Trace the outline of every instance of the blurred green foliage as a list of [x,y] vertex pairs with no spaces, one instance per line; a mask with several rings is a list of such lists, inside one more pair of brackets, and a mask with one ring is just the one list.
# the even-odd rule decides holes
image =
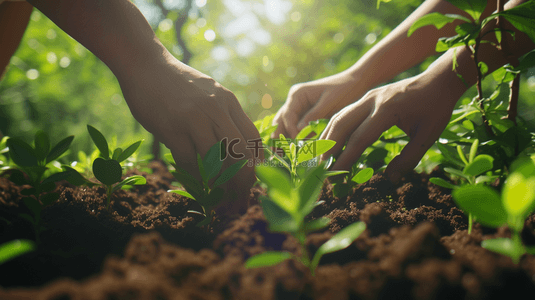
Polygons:
[[[297,0],[225,0],[221,1],[205,0],[135,0],[136,4],[142,11],[163,43],[179,60],[184,52],[177,42],[174,21],[186,12],[188,19],[181,31],[184,44],[192,54],[190,65],[211,76],[236,94],[245,111],[253,121],[276,112],[286,99],[289,88],[294,84],[320,78],[340,72],[351,66],[370,48],[408,16],[423,0],[395,1],[383,3],[378,11],[375,0],[347,0],[331,1]],[[93,147],[85,129],[86,124],[93,124],[109,135],[118,135],[117,145],[121,146],[140,139],[153,140],[131,115],[115,77],[107,67],[86,49],[67,35],[45,16],[35,9],[20,47],[12,58],[8,71],[0,84],[0,130],[6,135],[30,139],[38,129],[44,130],[55,140],[62,136],[75,135],[70,159],[75,159],[79,149],[91,154]],[[535,91],[535,78],[532,71],[521,83],[520,110],[529,119],[535,117],[532,110],[523,109],[527,104],[532,105]],[[434,59],[430,58],[420,65],[399,75],[396,80],[414,75],[425,69]],[[142,153],[150,153],[150,142],[143,144]],[[191,11],[185,12],[186,1],[192,1]],[[164,16],[158,3],[170,12]]]

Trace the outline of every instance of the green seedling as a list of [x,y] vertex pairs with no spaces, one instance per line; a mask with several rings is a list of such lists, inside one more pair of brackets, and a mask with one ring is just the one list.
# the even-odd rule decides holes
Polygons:
[[8,137],[6,136],[5,136],[0,139],[0,170],[2,170],[9,169],[8,162],[8,153],[9,149],[7,145],[7,141]]
[[501,198],[493,188],[482,185],[468,185],[458,188],[453,191],[453,196],[455,201],[460,208],[476,216],[479,222],[487,226],[497,228],[506,224],[511,231],[511,238],[499,238],[486,240],[482,242],[482,247],[487,249],[510,257],[514,263],[518,263],[522,255],[526,253],[535,254],[535,247],[527,247],[522,244],[521,234],[526,218],[535,210],[535,165],[532,159],[520,159],[513,163],[513,171],[507,178],[501,193]]
[[[457,154],[459,159],[452,157],[451,153],[443,146],[439,144],[439,149],[441,149],[445,157],[450,157],[452,162],[455,163],[463,169],[449,168],[444,168],[444,171],[459,178],[463,184],[474,185],[488,183],[496,179],[498,176],[487,175],[486,173],[492,170],[494,158],[490,155],[484,154],[477,155],[479,140],[475,139],[471,145],[468,157],[463,153],[461,145],[457,145]],[[430,178],[430,182],[443,187],[451,189],[458,189],[460,186],[451,183],[441,178],[435,177]],[[475,220],[473,215],[469,212],[468,217],[468,233],[470,234]]]
[[33,146],[17,138],[8,138],[6,144],[9,149],[8,153],[11,160],[17,168],[12,170],[10,180],[21,186],[30,186],[21,191],[24,196],[22,200],[24,204],[29,210],[31,214],[21,214],[20,217],[32,223],[35,231],[36,241],[39,241],[39,233],[45,229],[41,227],[41,212],[44,207],[51,204],[59,198],[60,194],[54,191],[56,187],[56,182],[68,179],[73,173],[69,170],[50,174],[47,170],[49,170],[52,163],[66,153],[72,142],[75,136],[70,136],[62,140],[53,147],[51,147],[49,137],[45,132],[40,130],[35,135]]
[[35,243],[29,240],[20,239],[7,242],[0,245],[0,265],[16,257],[35,250]]
[[[275,154],[274,159],[278,160],[288,172],[276,166],[262,165],[256,167],[256,173],[261,182],[266,183],[268,190],[268,197],[262,196],[260,198],[264,214],[269,224],[269,229],[274,232],[288,232],[298,240],[302,248],[302,257],[296,257],[288,252],[277,252],[271,251],[249,258],[245,266],[249,268],[274,265],[287,259],[294,258],[301,262],[310,269],[312,275],[324,254],[334,252],[346,248],[356,239],[365,228],[365,224],[361,222],[352,225],[343,230],[321,246],[312,259],[310,259],[305,243],[307,234],[311,232],[326,228],[331,221],[327,218],[323,218],[311,221],[305,221],[306,216],[318,205],[318,198],[322,189],[324,180],[328,177],[347,173],[347,171],[327,171],[332,159],[318,163],[316,157],[326,152],[333,146],[335,142],[326,140],[306,143],[298,149],[296,145],[281,136],[280,140],[286,148],[287,157],[283,158]],[[303,147],[318,142],[314,151]],[[309,162],[309,164],[300,164],[303,162]]]
[[187,212],[203,214],[204,219],[196,225],[201,226],[210,224],[215,214],[214,208],[223,200],[224,191],[221,185],[225,183],[233,177],[247,162],[247,160],[241,160],[228,167],[218,176],[221,170],[225,151],[224,144],[220,141],[215,144],[211,147],[203,158],[197,153],[197,162],[201,178],[202,179],[198,180],[184,169],[177,165],[171,155],[166,155],[166,157],[171,163],[175,170],[172,174],[183,187],[186,190],[169,190],[169,191],[189,198],[197,201],[202,208],[202,212],[189,211]]
[[339,198],[346,197],[353,188],[358,185],[366,182],[370,180],[374,173],[373,168],[369,168],[359,169],[356,164],[352,167],[351,171],[347,177],[343,178],[342,181],[337,181],[333,182],[333,192],[334,196]]
[[106,188],[107,201],[106,208],[109,209],[111,201],[111,195],[117,190],[126,186],[146,184],[146,179],[140,175],[130,176],[121,181],[123,170],[120,163],[124,161],[138,149],[142,142],[142,140],[136,142],[132,144],[125,149],[120,148],[110,151],[108,143],[102,133],[92,126],[91,125],[87,125],[88,130],[91,138],[100,152],[100,156],[93,160],[92,167],[93,173],[96,179],[100,181]]

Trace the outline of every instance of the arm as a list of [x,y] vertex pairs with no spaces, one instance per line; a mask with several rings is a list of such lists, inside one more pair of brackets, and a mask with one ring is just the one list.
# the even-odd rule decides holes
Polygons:
[[[344,107],[357,100],[369,90],[379,84],[388,81],[403,71],[421,62],[427,57],[436,54],[435,49],[436,41],[441,37],[455,35],[455,27],[460,23],[457,21],[446,25],[439,30],[432,26],[423,27],[407,38],[407,33],[411,25],[419,18],[429,13],[436,12],[444,14],[455,14],[468,15],[451,4],[444,0],[427,0],[390,33],[368,51],[350,68],[340,73],[315,81],[298,84],[291,88],[286,102],[276,115],[274,122],[280,127],[274,135],[278,137],[279,133],[294,136],[311,121],[323,118],[329,118]],[[495,8],[495,0],[490,0],[482,17],[490,15]]]
[[33,7],[29,4],[25,2],[14,2],[9,1],[0,3],[0,40],[2,43],[2,47],[0,47],[0,80],[9,63],[11,57],[17,49],[27,26]]
[[[135,6],[127,0],[28,0],[66,32],[90,50],[108,66],[118,79],[125,99],[134,117],[170,149],[177,164],[200,179],[196,161],[196,153],[204,156],[212,145],[226,137],[230,140],[236,139],[240,141],[234,148],[235,152],[243,155],[247,159],[254,157],[253,149],[247,149],[247,141],[260,138],[258,132],[251,121],[244,113],[234,94],[206,75],[182,63],[172,56],[157,38],[146,20]],[[253,167],[244,167],[227,186],[227,190],[236,193],[235,197],[243,199],[249,196],[249,189],[255,181],[254,171]],[[230,157],[224,161],[223,169],[238,160]],[[234,207],[243,209],[244,201]]]
[[[340,154],[333,168],[338,169],[349,169],[367,147],[377,140],[383,132],[395,124],[410,137],[410,141],[404,148],[401,153],[390,162],[386,171],[391,180],[395,182],[405,173],[413,169],[447,126],[456,103],[468,88],[452,69],[452,61],[455,49],[450,49],[422,74],[370,91],[360,100],[346,107],[332,118],[321,138],[338,141],[335,147],[323,156]],[[535,48],[534,44],[527,35],[518,31],[508,23],[503,28],[516,32],[514,41],[509,35],[504,35],[504,43],[510,46],[511,55],[518,58]],[[464,47],[456,48],[458,64],[457,70],[470,86],[476,82],[477,70],[471,56],[471,51]],[[490,73],[508,62],[508,56],[488,43],[480,45],[479,58],[487,64]],[[510,8],[524,2],[519,0],[512,0],[505,8]],[[490,22],[483,32],[495,26],[495,22]],[[346,150],[340,151],[347,140]]]

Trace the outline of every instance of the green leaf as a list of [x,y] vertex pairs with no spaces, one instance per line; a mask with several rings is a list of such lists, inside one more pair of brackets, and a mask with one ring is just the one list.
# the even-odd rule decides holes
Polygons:
[[118,156],[117,161],[120,162],[124,161],[125,160],[133,154],[140,146],[143,141],[144,140],[141,140],[134,143],[128,147]]
[[196,199],[199,204],[203,206],[206,211],[210,211],[213,207],[217,206],[222,200],[224,195],[224,191],[222,188],[218,187],[213,189],[212,189],[209,194],[204,197],[201,197]]
[[481,61],[478,64],[478,66],[480,70],[482,76],[485,76],[488,72],[488,68],[487,64]]
[[434,12],[423,16],[414,22],[409,29],[407,35],[409,38],[413,32],[422,27],[430,25],[434,25],[438,29],[440,29],[447,24],[459,19],[459,20],[463,20],[467,22],[471,22],[465,17],[460,15],[452,14],[443,15],[442,13]]
[[476,22],[480,20],[479,19],[487,4],[487,0],[446,0],[458,8],[468,13]]
[[292,258],[292,254],[288,252],[267,251],[263,253],[256,255],[248,259],[245,264],[245,268],[251,268],[264,267],[276,265],[280,263],[285,260]]
[[535,66],[535,50],[532,50],[532,51],[525,55],[522,59],[519,64],[515,69],[516,70],[523,72]]
[[22,239],[18,239],[8,242],[4,243],[0,245],[0,265],[12,259],[25,253],[30,252],[35,250],[35,243],[29,240]]
[[297,162],[298,164],[311,159],[317,157],[331,149],[336,143],[335,141],[327,140],[314,140],[316,141],[311,141],[304,144],[299,150],[297,154]]
[[494,158],[489,155],[483,154],[475,157],[471,163],[470,163],[464,168],[463,173],[469,176],[476,176],[492,169],[493,168],[493,164]]
[[59,199],[60,195],[59,193],[55,192],[51,193],[48,193],[40,196],[40,199],[44,206],[47,206]]
[[363,222],[357,222],[350,225],[343,229],[335,235],[320,247],[315,254],[312,261],[311,266],[311,270],[315,270],[318,265],[320,260],[323,255],[341,250],[347,248],[353,241],[359,237],[362,232],[366,229],[366,224]]
[[306,233],[314,232],[315,231],[320,230],[329,226],[331,221],[328,217],[323,217],[318,219],[307,222],[304,225],[304,229]]
[[373,168],[366,168],[364,169],[359,171],[351,180],[352,181],[358,183],[356,184],[361,184],[368,181],[373,175]]
[[186,191],[178,190],[168,190],[168,192],[176,193],[176,194],[184,196],[191,199],[196,200],[191,194]]
[[64,172],[68,172],[68,176],[66,178],[67,181],[72,184],[78,186],[85,184],[89,186],[97,185],[95,183],[91,182],[84,177],[76,170],[68,166],[63,166],[63,167],[66,171]]
[[202,187],[201,183],[186,171],[180,167],[176,165],[177,169],[176,172],[172,172],[172,174],[183,187],[191,194],[196,198],[200,197],[204,192],[203,185]]
[[120,182],[112,188],[112,192],[116,191],[117,190],[126,185],[142,185],[146,184],[146,178],[140,175],[135,175],[126,178]]
[[301,180],[301,182],[298,188],[298,193],[299,199],[298,210],[300,215],[305,216],[309,214],[315,206],[315,204],[318,199],[322,189],[324,180],[325,180],[323,164],[320,164],[307,174],[305,178]]
[[286,210],[281,207],[275,202],[265,196],[260,196],[261,204],[264,214],[269,225],[269,230],[275,232],[284,232],[293,233],[298,230],[298,225],[292,216]]
[[119,147],[117,148],[113,151],[113,153],[111,159],[114,160],[118,160],[118,158],[121,154],[123,150],[121,150],[123,149]]
[[458,155],[465,165],[468,165],[468,160],[467,162],[466,157],[462,150],[461,146],[459,145],[458,144],[456,148]]
[[435,177],[433,177],[429,179],[430,182],[434,184],[445,188],[454,189],[458,188],[458,186],[452,184],[445,180],[441,178]]
[[534,43],[535,41],[535,1],[529,1],[515,7],[493,15],[484,20],[489,21],[493,19],[497,15],[502,16],[508,21],[516,28],[521,31],[527,34]]
[[199,171],[203,182],[207,183],[208,182],[204,166],[202,159],[199,153],[197,153],[197,162]]
[[106,185],[111,185],[120,181],[122,176],[122,169],[120,164],[116,160],[106,159],[100,157],[94,160],[92,169],[95,177],[101,182]]
[[287,157],[291,160],[290,146],[289,141],[285,138],[283,134],[279,134],[279,139],[275,141],[275,146],[278,148],[282,149]]
[[506,256],[510,257],[516,265],[519,262],[520,258],[525,252],[524,248],[522,246],[517,244],[512,240],[508,238],[497,238],[495,239],[491,239],[482,241],[481,246],[486,249]]
[[469,158],[468,160],[470,164],[474,159],[477,153],[478,148],[479,144],[479,140],[477,139],[475,139],[472,144],[470,149]]
[[34,140],[35,148],[35,153],[39,161],[41,161],[45,160],[50,149],[50,141],[48,136],[44,131],[40,130],[36,132]]
[[484,225],[496,228],[501,226],[507,223],[507,213],[499,196],[493,189],[487,186],[479,185],[469,185],[467,186],[463,186],[457,189],[453,190],[452,195],[457,204],[466,214],[470,213],[477,217],[478,222]]
[[92,140],[100,152],[102,157],[106,159],[109,159],[109,149],[108,144],[105,138],[102,134],[102,133],[92,126],[91,125],[87,125],[88,131]]
[[243,167],[244,167],[248,160],[244,159],[237,162],[232,165],[223,171],[221,175],[217,178],[213,184],[213,187],[216,187],[222,185],[236,175],[237,172]]
[[60,181],[65,180],[70,176],[71,172],[72,171],[63,171],[65,172],[61,172],[55,173],[48,177],[44,179],[41,183],[41,184],[54,183]]
[[221,152],[222,143],[223,142],[219,141],[210,148],[204,157],[203,163],[208,181],[209,180],[215,177],[220,171],[222,167],[223,163]]
[[9,148],[9,154],[11,158],[15,164],[21,167],[29,167],[38,165],[38,158],[33,148],[28,144],[20,139],[16,138],[9,138],[6,143]]
[[523,219],[531,213],[535,207],[535,177],[525,178],[520,172],[514,172],[509,175],[505,183],[502,193],[503,203],[505,208],[509,215],[522,218]]
[[444,171],[456,176],[458,176],[462,178],[464,178],[468,180],[468,176],[461,171],[456,169],[446,167],[445,169],[444,167]]
[[268,193],[273,201],[277,203],[281,208],[290,213],[293,213],[297,211],[297,203],[296,199],[292,199],[292,185],[289,176],[285,172],[280,169],[275,167],[261,165],[256,167],[256,174],[260,181],[264,182],[268,187]]

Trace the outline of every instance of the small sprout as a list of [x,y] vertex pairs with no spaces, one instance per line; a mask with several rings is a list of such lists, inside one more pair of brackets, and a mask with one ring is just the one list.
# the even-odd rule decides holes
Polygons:
[[482,185],[469,185],[463,186],[453,191],[453,196],[455,201],[461,209],[474,215],[481,224],[496,228],[505,225],[507,225],[511,231],[511,238],[501,238],[486,240],[482,242],[482,247],[507,256],[511,258],[514,263],[518,263],[522,255],[526,253],[535,254],[535,247],[527,247],[522,244],[521,233],[526,219],[535,209],[535,163],[530,159],[518,159],[513,171],[507,178],[500,197],[496,191],[490,187]]
[[[281,163],[282,168],[266,165],[256,166],[256,174],[260,181],[267,185],[268,191],[268,196],[261,196],[260,199],[264,214],[269,224],[269,230],[275,232],[288,232],[298,240],[302,248],[302,257],[297,257],[287,252],[281,252],[269,251],[249,258],[246,263],[246,267],[250,268],[274,265],[291,258],[301,261],[314,274],[321,257],[325,254],[340,250],[350,245],[360,234],[365,228],[365,224],[361,222],[349,226],[334,236],[319,249],[311,261],[305,245],[306,237],[308,233],[326,228],[331,221],[327,218],[322,218],[310,221],[305,220],[306,216],[319,204],[318,200],[324,181],[327,177],[349,173],[345,171],[327,171],[332,159],[318,163],[316,158],[334,146],[335,142],[328,140],[314,140],[298,145],[280,134],[280,139],[276,142],[276,146],[284,150],[284,157],[272,152],[272,157]],[[362,176],[362,180],[367,176],[365,171]]]
[[70,170],[55,173],[47,172],[52,163],[66,153],[72,142],[75,136],[70,136],[62,140],[52,147],[50,143],[49,137],[44,131],[40,130],[35,135],[33,146],[17,138],[9,138],[5,142],[9,149],[8,153],[12,161],[18,168],[13,170],[10,180],[21,186],[27,185],[31,187],[25,189],[21,192],[24,196],[22,201],[29,210],[31,214],[21,214],[20,217],[30,222],[34,226],[36,241],[39,242],[39,233],[44,230],[41,226],[41,212],[44,207],[50,205],[60,197],[59,193],[55,192],[56,182],[68,179],[72,173]]
[[220,187],[233,177],[247,162],[247,160],[241,160],[228,167],[218,176],[223,165],[224,149],[223,143],[219,141],[211,147],[203,158],[197,153],[197,162],[201,177],[200,181],[175,163],[174,160],[170,154],[166,156],[176,170],[172,173],[179,183],[183,186],[185,190],[169,190],[168,192],[175,193],[197,201],[201,205],[204,218],[197,226],[201,226],[210,224],[215,214],[214,208],[217,207],[222,200],[224,195],[224,190]]
[[146,184],[146,179],[140,175],[136,175],[128,177],[121,181],[123,170],[120,163],[124,161],[133,154],[138,149],[142,142],[142,140],[136,142],[129,146],[125,149],[119,148],[114,149],[113,152],[110,151],[108,143],[102,133],[92,126],[87,124],[87,126],[90,136],[96,146],[100,152],[100,157],[94,158],[92,169],[95,178],[101,182],[106,188],[107,202],[105,207],[109,210],[111,201],[111,195],[116,191],[126,186],[137,185],[142,185]]
[[[462,181],[471,185],[477,185],[485,182],[489,182],[497,178],[496,176],[487,176],[485,173],[492,170],[494,158],[490,155],[484,154],[477,155],[479,140],[475,139],[472,143],[469,153],[468,160],[459,144],[456,148],[458,156],[462,162],[461,166],[462,170],[451,168],[444,168],[444,171],[459,177]],[[455,190],[459,188],[459,185],[452,184],[443,179],[436,177],[430,178],[430,182],[439,186]],[[473,223],[475,220],[474,216],[470,213],[468,213],[468,233],[471,234]],[[445,148],[442,153],[449,153]],[[450,154],[446,154],[445,157],[449,157]],[[451,159],[454,163],[456,160]]]

